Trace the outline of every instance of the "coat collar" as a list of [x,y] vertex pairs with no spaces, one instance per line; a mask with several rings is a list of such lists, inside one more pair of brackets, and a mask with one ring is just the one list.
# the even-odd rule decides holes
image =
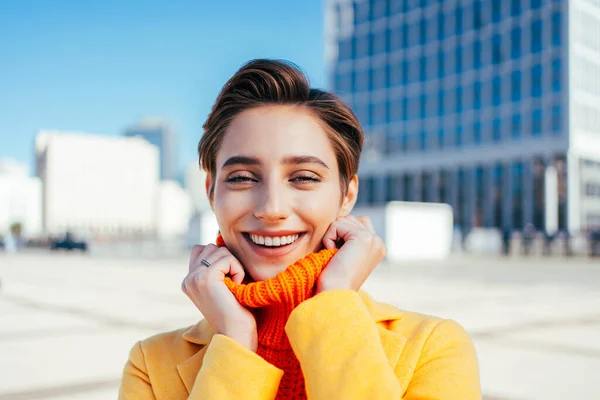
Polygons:
[[[379,323],[390,321],[400,320],[403,314],[402,311],[390,305],[376,301],[363,291],[359,291],[359,295],[376,323],[378,323],[378,329],[382,344],[390,365],[395,366],[398,361],[403,348],[406,342],[406,338],[381,326]],[[177,365],[177,369],[182,380],[189,394],[195,382],[196,376],[201,366],[207,347],[215,333],[205,319],[187,329],[182,333],[182,337],[186,342],[204,346],[191,357]]]

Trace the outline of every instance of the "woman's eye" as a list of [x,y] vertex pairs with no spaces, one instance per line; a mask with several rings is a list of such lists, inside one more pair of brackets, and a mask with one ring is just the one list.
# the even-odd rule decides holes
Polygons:
[[321,181],[320,179],[314,176],[298,176],[291,179],[292,182],[301,183],[317,183]]
[[237,175],[238,176],[233,176],[226,179],[226,182],[229,183],[244,183],[253,182],[257,181],[253,178],[249,176]]

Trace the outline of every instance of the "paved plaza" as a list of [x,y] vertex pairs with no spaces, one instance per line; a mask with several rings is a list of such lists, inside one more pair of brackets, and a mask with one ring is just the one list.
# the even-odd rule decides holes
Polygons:
[[[155,333],[190,325],[200,318],[199,313],[180,291],[180,284],[187,270],[187,258],[181,257],[143,259],[73,254],[52,254],[41,252],[36,254],[0,255],[0,400],[52,399],[59,400],[80,400],[115,399],[123,365],[134,342]],[[474,339],[480,361],[482,385],[485,399],[600,399],[600,294],[600,261],[555,259],[508,259],[456,257],[442,263],[407,263],[380,266],[363,288],[377,299],[388,302],[404,309],[455,319],[464,326]]]

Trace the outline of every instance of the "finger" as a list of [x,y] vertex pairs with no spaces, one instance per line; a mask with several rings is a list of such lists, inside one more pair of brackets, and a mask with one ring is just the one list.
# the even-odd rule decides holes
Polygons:
[[213,262],[210,260],[213,259],[212,254],[219,250],[220,248],[213,244],[209,244],[205,246],[204,245],[202,250],[191,263],[190,267],[190,271],[193,271],[201,267],[209,267],[202,262],[203,259],[209,262]]
[[356,219],[368,230],[373,234],[376,234],[376,232],[371,220],[368,216],[360,216]]
[[193,271],[196,267],[195,268],[196,261],[206,246],[200,245],[196,245],[192,247],[190,255],[189,268],[189,272]]
[[323,238],[323,243],[326,249],[332,249],[336,248],[336,244],[340,239],[347,240],[348,236],[352,231],[357,229],[357,227],[354,223],[344,217],[335,221],[330,225]]
[[223,276],[228,275],[231,277],[232,281],[238,284],[241,284],[245,276],[245,272],[240,262],[232,255],[230,253],[226,254],[220,253],[214,261],[211,261],[211,270],[217,270],[223,274]]

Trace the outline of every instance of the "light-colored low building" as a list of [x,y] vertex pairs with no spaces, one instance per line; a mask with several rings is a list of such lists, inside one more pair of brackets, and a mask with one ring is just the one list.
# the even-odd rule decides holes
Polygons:
[[191,197],[180,185],[177,181],[161,181],[158,188],[157,215],[157,234],[160,239],[175,238],[185,238],[187,234],[194,209]]
[[31,238],[40,235],[42,228],[42,187],[40,179],[35,177],[30,177],[26,166],[13,160],[3,159],[0,162],[0,236],[5,236],[9,234],[11,225],[15,223],[20,223],[22,227],[22,235],[26,238]]
[[200,213],[208,211],[211,209],[209,201],[206,192],[206,186],[205,186],[207,175],[205,171],[201,169],[197,159],[196,161],[188,165],[185,174],[185,187],[192,199],[196,210]]
[[157,190],[159,186],[159,155],[157,147],[140,138],[107,136],[73,132],[39,131],[35,141],[36,163],[36,174],[43,182],[43,228],[46,234],[60,235],[68,231],[85,232],[94,237],[144,237],[155,236],[157,232]]

